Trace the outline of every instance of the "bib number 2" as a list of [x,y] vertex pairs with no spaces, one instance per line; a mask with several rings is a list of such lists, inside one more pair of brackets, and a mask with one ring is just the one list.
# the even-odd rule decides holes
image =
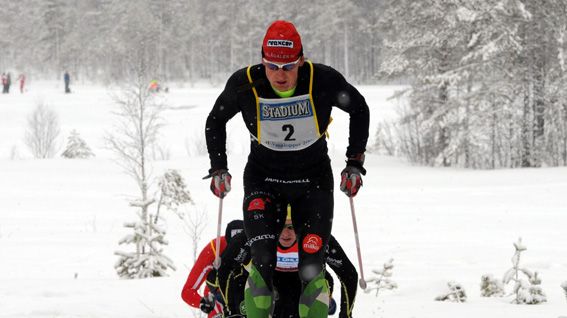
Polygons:
[[291,137],[294,133],[294,129],[293,125],[289,124],[287,124],[282,126],[282,131],[286,131],[288,132],[285,138],[283,139],[286,141],[294,141],[297,139]]

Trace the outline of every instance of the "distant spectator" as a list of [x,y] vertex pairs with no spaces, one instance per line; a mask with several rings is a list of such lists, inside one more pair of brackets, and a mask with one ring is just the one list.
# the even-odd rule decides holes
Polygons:
[[1,79],[2,85],[2,92],[3,94],[7,94],[8,92],[8,79],[5,73],[2,73]]
[[19,82],[20,86],[19,84],[20,91],[23,95],[24,91],[24,89],[26,78],[25,74],[21,73],[18,78]]
[[9,93],[10,88],[11,84],[11,75],[8,71],[7,76],[7,84],[6,93]]
[[68,72],[66,71],[65,70],[64,76],[65,92],[66,93],[71,93],[70,86],[69,88],[70,82],[70,76]]

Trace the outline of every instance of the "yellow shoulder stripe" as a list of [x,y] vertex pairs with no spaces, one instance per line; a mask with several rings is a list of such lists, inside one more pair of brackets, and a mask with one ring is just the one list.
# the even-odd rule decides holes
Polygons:
[[309,96],[313,111],[313,115],[315,123],[317,135],[319,138],[321,135],[319,128],[319,126],[316,112],[312,94],[313,83],[314,73],[314,67],[311,61],[310,60],[306,60],[310,67],[310,71],[309,92]]
[[247,71],[247,75],[250,85],[251,83],[253,93],[254,93],[256,103],[257,119],[257,142],[260,143],[260,137],[261,139],[260,132],[260,116],[259,97],[256,89],[253,85],[253,80],[251,76],[251,66],[248,66]]

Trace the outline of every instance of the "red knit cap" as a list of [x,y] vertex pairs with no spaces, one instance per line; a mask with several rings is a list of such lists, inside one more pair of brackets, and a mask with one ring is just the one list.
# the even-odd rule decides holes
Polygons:
[[296,61],[300,56],[302,52],[301,38],[294,25],[290,22],[282,20],[277,20],[271,24],[267,31],[263,41],[262,49],[264,58],[269,61],[279,63],[288,63]]

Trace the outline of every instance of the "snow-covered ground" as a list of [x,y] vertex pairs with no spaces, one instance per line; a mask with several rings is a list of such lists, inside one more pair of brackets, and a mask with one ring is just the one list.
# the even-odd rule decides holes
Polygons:
[[[194,312],[180,299],[180,292],[192,263],[191,241],[176,217],[170,214],[167,253],[179,268],[168,277],[142,280],[119,280],[114,270],[115,251],[130,248],[118,245],[118,240],[128,232],[121,224],[136,219],[135,210],[128,206],[128,199],[136,195],[136,185],[112,160],[112,154],[104,148],[103,135],[112,130],[113,106],[108,89],[94,85],[72,86],[73,94],[65,95],[60,83],[34,83],[25,94],[0,95],[0,317],[194,317]],[[399,159],[368,154],[363,188],[355,200],[366,278],[373,277],[372,269],[381,269],[384,262],[394,258],[394,280],[399,286],[397,290],[381,292],[378,297],[358,291],[354,317],[411,318],[497,317],[534,318],[567,316],[567,299],[560,286],[567,278],[567,168],[558,168],[481,171],[416,167]],[[201,149],[205,117],[221,89],[203,86],[185,87],[174,85],[165,97],[169,107],[163,114],[167,124],[162,131],[161,147],[170,153],[170,159],[154,162],[154,176],[166,169],[178,169],[184,177],[197,206],[206,211],[209,219],[200,246],[216,234],[217,199],[209,193],[208,181],[201,180],[208,168],[208,159]],[[68,160],[58,157],[47,160],[33,160],[23,141],[27,116],[41,100],[58,113],[62,130],[60,143],[62,148],[71,130],[75,128],[95,152],[96,157],[88,160]],[[522,255],[521,266],[540,273],[548,303],[532,306],[511,304],[512,297],[480,298],[480,277],[487,272],[499,278],[512,266],[513,244],[520,236],[528,249]],[[241,172],[246,159],[248,138],[238,114],[229,124],[229,163],[233,178],[233,190],[224,201],[224,224],[240,215],[242,188]],[[337,190],[333,232],[356,265],[356,255],[348,199]],[[387,100],[394,87],[360,87],[372,111],[371,142],[379,119],[394,117],[393,101]],[[347,117],[337,109],[330,130],[330,150],[336,176],[343,167],[343,157],[347,140]],[[434,298],[445,291],[448,280],[461,283],[470,298],[463,304],[436,302]]]

